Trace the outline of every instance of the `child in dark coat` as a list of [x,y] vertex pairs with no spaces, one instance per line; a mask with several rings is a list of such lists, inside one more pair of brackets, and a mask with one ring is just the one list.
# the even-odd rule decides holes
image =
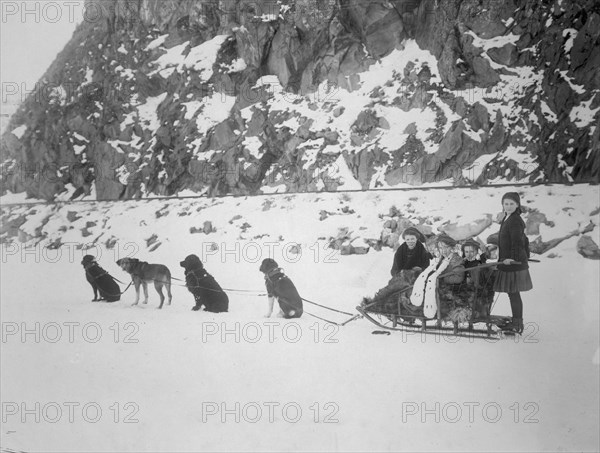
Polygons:
[[227,295],[213,277],[204,269],[203,264],[196,255],[192,254],[186,257],[180,264],[185,270],[186,285],[189,291],[194,295],[195,301],[195,306],[191,309],[194,311],[200,310],[204,304],[205,311],[217,313],[228,311],[229,300]]
[[118,285],[110,274],[97,264],[94,256],[90,255],[85,255],[81,262],[85,270],[87,280],[93,288],[94,298],[92,301],[99,301],[114,302],[120,300],[120,289]]
[[265,283],[267,291],[269,304],[269,311],[265,317],[270,317],[272,313],[274,304],[274,299],[277,298],[281,311],[280,315],[284,318],[288,319],[293,318],[299,318],[303,313],[303,305],[302,300],[293,282],[284,274],[282,269],[278,265],[275,260],[268,258],[263,260],[259,270],[265,274]]
[[415,228],[409,227],[401,234],[404,241],[397,250],[394,256],[393,265],[391,271],[392,276],[398,275],[400,271],[406,269],[413,270],[420,272],[429,266],[431,257],[423,244],[424,238],[422,234]]
[[521,217],[521,206],[520,197],[517,192],[507,192],[502,198],[504,217],[501,224],[498,237],[498,267],[493,291],[508,293],[512,312],[512,324],[506,327],[519,333],[523,332],[523,306],[520,292],[530,291],[533,287],[528,268],[529,249],[527,236],[525,234],[525,224]]

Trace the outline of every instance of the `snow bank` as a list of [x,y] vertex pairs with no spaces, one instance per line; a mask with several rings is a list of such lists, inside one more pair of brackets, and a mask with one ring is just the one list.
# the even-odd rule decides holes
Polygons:
[[[33,212],[24,228],[32,233],[37,227],[48,236],[42,244],[2,244],[2,283],[0,290],[4,339],[1,358],[2,395],[6,418],[2,425],[2,448],[15,451],[257,451],[422,451],[436,449],[491,451],[523,450],[576,451],[598,450],[598,303],[600,262],[585,259],[575,252],[576,237],[565,241],[530,267],[535,289],[523,294],[526,326],[524,336],[495,343],[410,334],[372,335],[376,327],[361,319],[339,328],[306,314],[300,320],[265,319],[264,279],[258,270],[262,257],[275,257],[306,299],[353,313],[355,306],[387,283],[393,255],[391,248],[358,256],[342,256],[327,247],[327,238],[344,226],[361,238],[379,232],[392,205],[410,219],[426,218],[434,231],[445,222],[463,222],[499,211],[502,191],[517,190],[525,206],[537,209],[556,223],[545,235],[555,237],[598,216],[598,186],[556,186],[311,194],[67,204],[58,207],[14,207],[14,216]],[[150,287],[148,304],[131,308],[135,290],[129,289],[117,304],[91,303],[92,293],[79,262],[85,253],[94,254],[104,269],[125,283],[129,278],[114,262],[125,255],[167,265],[175,278],[184,278],[178,261],[195,252],[224,288],[257,292],[230,291],[230,312],[220,315],[189,311],[194,301],[178,279],[173,286],[173,304],[159,311],[157,294]],[[306,312],[341,322],[347,317],[306,303]],[[493,309],[498,315],[511,313],[506,295],[500,295]],[[190,227],[201,227],[206,220],[213,224],[215,233],[190,233]],[[43,245],[60,238],[65,245],[59,249],[45,249]],[[21,403],[30,413],[22,421]],[[499,229],[494,223],[481,237]],[[62,417],[56,421],[56,407],[62,408]],[[69,422],[68,405],[75,409]],[[321,210],[331,213],[321,221]],[[598,228],[590,234],[598,241]]]

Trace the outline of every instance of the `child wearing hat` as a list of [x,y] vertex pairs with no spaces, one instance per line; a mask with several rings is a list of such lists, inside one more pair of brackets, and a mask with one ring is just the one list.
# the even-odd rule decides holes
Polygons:
[[523,310],[520,292],[532,290],[533,286],[528,269],[529,250],[527,237],[525,233],[525,224],[521,217],[521,204],[519,194],[515,192],[508,192],[502,198],[502,203],[504,215],[498,236],[498,270],[494,284],[494,291],[508,293],[512,314],[512,323],[508,327],[518,333],[523,333]]
[[464,265],[466,269],[478,266],[486,262],[485,254],[480,254],[479,259],[477,256],[480,251],[480,244],[476,241],[472,239],[469,239],[463,243],[461,247],[464,261]]
[[445,272],[446,276],[441,280],[444,282],[450,284],[458,284],[463,282],[464,278],[464,268],[463,261],[455,250],[457,243],[453,238],[446,234],[443,233],[438,236],[436,240],[441,259],[440,263],[447,260],[449,263]]
[[395,253],[391,273],[392,276],[396,276],[402,269],[411,269],[420,272],[429,266],[431,257],[423,244],[424,240],[422,233],[412,226],[404,230],[402,234],[404,241],[400,246]]
[[269,306],[268,314],[265,317],[269,318],[273,312],[274,302],[276,298],[280,307],[280,316],[287,319],[294,318],[300,318],[303,313],[303,306],[302,299],[290,278],[286,276],[275,260],[268,258],[263,260],[259,269],[265,275],[265,284],[267,291]]
[[[476,241],[472,239],[469,239],[462,244],[463,264],[466,270],[472,268],[482,265],[486,261],[486,257],[485,253],[481,253],[478,258],[478,254],[480,250],[480,244]],[[466,276],[467,282],[473,283],[477,286],[479,283],[479,273],[480,269],[476,269],[472,271],[467,271]]]

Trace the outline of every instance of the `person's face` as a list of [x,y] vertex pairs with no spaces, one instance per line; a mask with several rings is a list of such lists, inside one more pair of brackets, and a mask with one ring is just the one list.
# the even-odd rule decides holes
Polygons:
[[507,198],[505,198],[502,203],[504,211],[509,215],[513,213],[517,209],[518,205],[515,201]]
[[407,234],[405,237],[405,241],[409,249],[414,249],[416,245],[417,241],[417,237],[413,235]]
[[451,253],[452,249],[450,246],[444,243],[440,242],[439,244],[438,242],[438,249],[441,255],[445,257],[446,257]]
[[494,249],[489,249],[489,254],[491,259],[498,259],[498,252],[497,248],[492,248]]
[[471,246],[466,246],[464,249],[465,258],[469,261],[473,261],[476,257],[477,253],[477,249],[475,247]]

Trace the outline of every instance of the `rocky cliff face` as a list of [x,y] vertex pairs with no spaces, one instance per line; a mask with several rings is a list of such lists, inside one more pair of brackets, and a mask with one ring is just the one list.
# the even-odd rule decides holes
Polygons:
[[39,90],[28,98],[13,117],[2,142],[2,191],[23,192],[42,198],[93,196],[99,199],[124,199],[157,195],[247,193],[271,191],[309,191],[433,184],[485,184],[507,181],[598,181],[600,130],[600,5],[595,0],[542,2],[527,0],[501,2],[486,0],[393,1],[325,0],[276,1],[104,0],[101,18],[83,23],[42,79]]

